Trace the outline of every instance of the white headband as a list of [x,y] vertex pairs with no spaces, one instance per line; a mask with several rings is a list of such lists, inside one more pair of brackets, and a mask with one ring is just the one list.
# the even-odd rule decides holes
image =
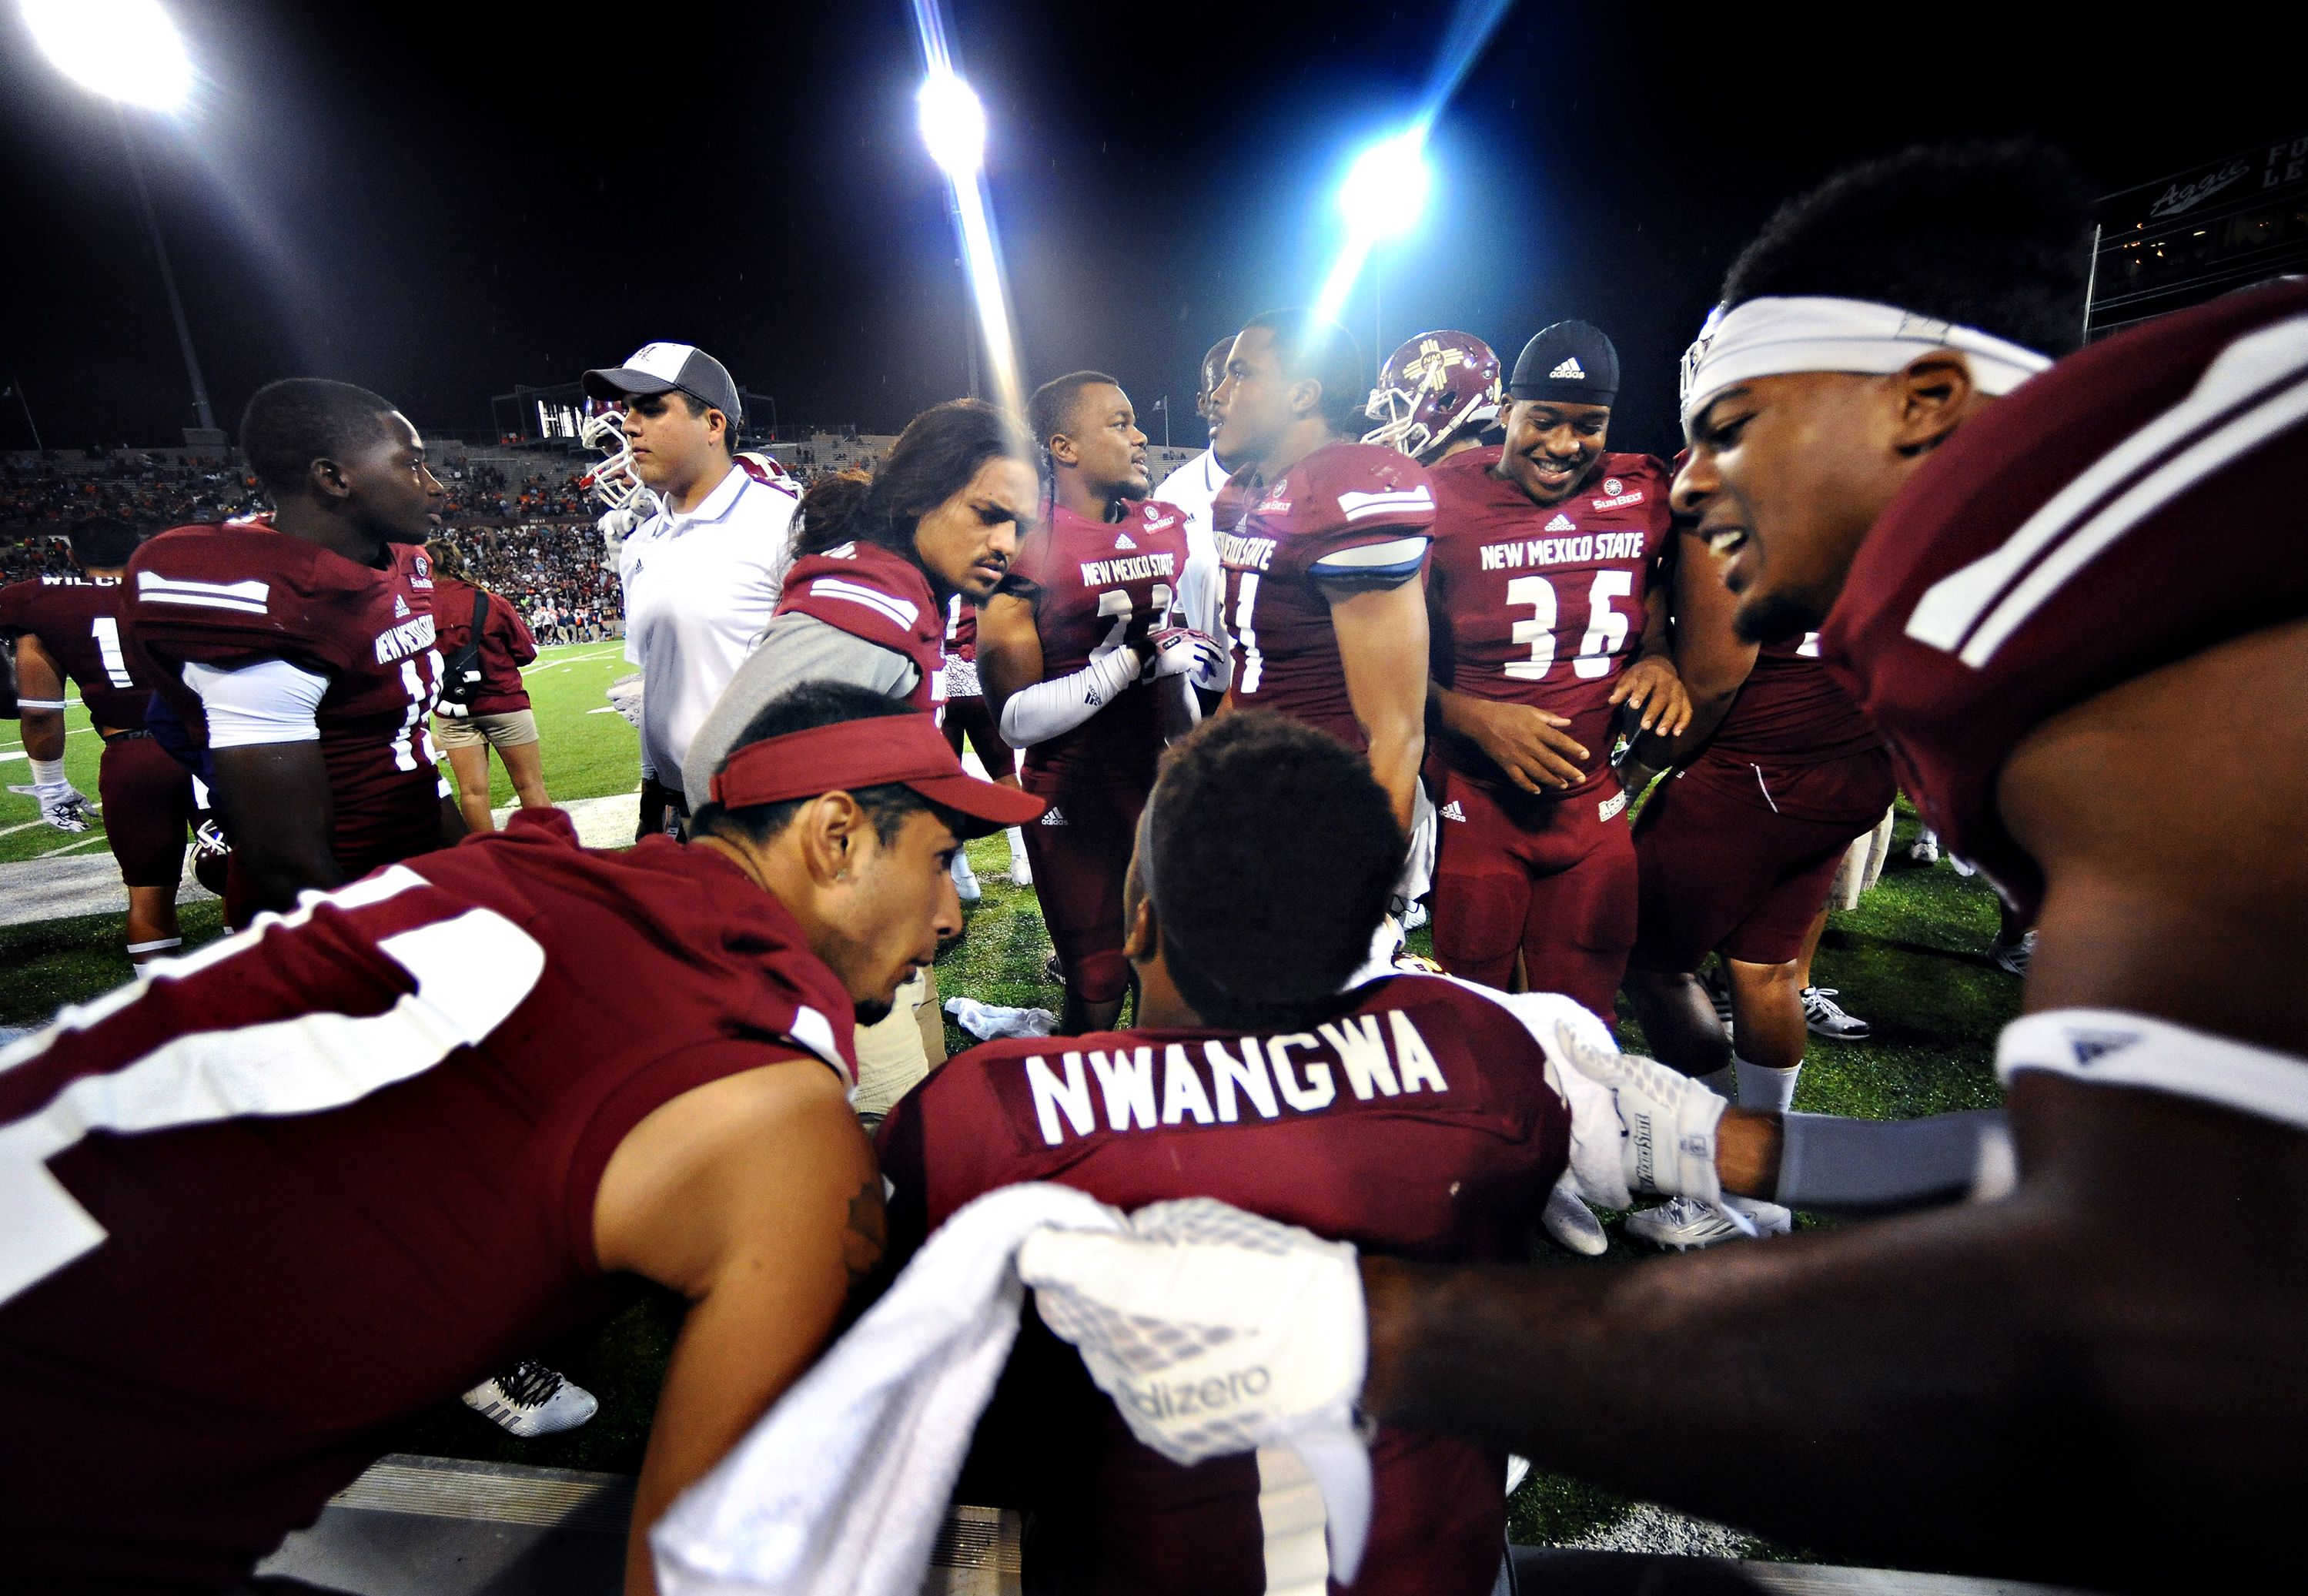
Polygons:
[[1683,419],[1687,439],[1693,423],[1713,400],[1728,388],[1757,377],[1818,371],[1879,375],[1899,371],[1918,357],[1935,349],[1952,349],[1966,356],[1973,381],[1984,393],[2000,397],[2053,363],[2046,356],[1972,327],[1939,320],[1880,303],[1830,297],[1767,297],[1748,300],[1727,312],[1718,306],[1683,359]]

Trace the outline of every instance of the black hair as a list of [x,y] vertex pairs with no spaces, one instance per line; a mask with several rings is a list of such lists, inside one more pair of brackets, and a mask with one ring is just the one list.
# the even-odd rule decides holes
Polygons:
[[1028,405],[1029,427],[1038,452],[1040,469],[1046,480],[1055,481],[1055,463],[1049,446],[1054,436],[1074,430],[1081,393],[1086,387],[1103,384],[1120,388],[1119,381],[1107,374],[1088,369],[1072,372],[1044,384],[1032,393]]
[[[1198,380],[1201,385],[1198,391],[1198,400],[1213,393],[1224,380],[1226,362],[1234,342],[1234,335],[1229,335],[1214,343],[1203,355],[1198,373]],[[1214,373],[1219,380],[1211,381]]]
[[240,421],[240,444],[253,471],[272,494],[302,491],[314,460],[342,460],[388,437],[383,418],[397,408],[378,394],[357,385],[319,378],[300,377],[278,380],[259,389],[250,401]]
[[2092,250],[2088,193],[2071,164],[2056,149],[2028,140],[1919,145],[1839,169],[1814,189],[1785,203],[1729,268],[1722,296],[1727,307],[1761,297],[1821,295],[1870,300],[1975,327],[2054,358],[2080,345]]
[[[721,411],[725,424],[724,438],[725,453],[733,460],[740,449],[740,427],[736,418],[727,411]],[[692,418],[698,418],[719,408],[683,390],[669,390],[671,396],[680,398]]]
[[1342,326],[1307,309],[1287,309],[1261,314],[1245,324],[1244,330],[1262,328],[1272,333],[1282,373],[1290,379],[1312,379],[1321,384],[1321,414],[1332,431],[1358,436],[1369,392],[1356,341]]
[[887,459],[871,474],[851,470],[822,478],[805,493],[797,513],[793,551],[796,558],[853,542],[875,543],[921,566],[914,539],[919,519],[964,488],[989,460],[1003,457],[1030,458],[1017,427],[995,408],[976,399],[949,401],[915,416],[895,442]]
[[1243,1030],[1283,1029],[1312,1022],[1339,1011],[1341,988],[1363,962],[1403,867],[1408,844],[1386,795],[1372,777],[1366,759],[1322,732],[1270,711],[1252,711],[1209,720],[1165,755],[1155,796],[1151,871],[1167,969],[1182,996],[1207,1022]]
[[[804,683],[769,701],[745,726],[721,763],[752,744],[772,738],[855,720],[918,713],[903,702],[853,684],[823,680]],[[690,817],[692,835],[715,834],[762,845],[783,832],[811,798],[733,808],[709,800]],[[976,829],[971,822],[899,782],[853,789],[850,794],[869,818],[881,842],[891,843],[911,815],[926,809],[962,837]]]
[[97,516],[76,520],[69,529],[68,540],[74,560],[84,569],[116,569],[125,566],[144,538],[132,524],[111,517]]

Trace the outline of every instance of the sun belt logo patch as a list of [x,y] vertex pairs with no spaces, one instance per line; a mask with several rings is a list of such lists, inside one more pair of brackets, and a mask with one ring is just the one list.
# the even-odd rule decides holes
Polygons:
[[1584,380],[1586,375],[1576,357],[1567,357],[1548,374],[1551,380]]

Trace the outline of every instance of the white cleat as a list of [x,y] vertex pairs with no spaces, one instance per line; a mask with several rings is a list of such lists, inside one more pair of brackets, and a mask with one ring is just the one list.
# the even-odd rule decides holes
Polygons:
[[1033,885],[1033,875],[1020,828],[1012,827],[1007,831],[1011,861],[1010,876],[1013,885],[1021,888]]
[[1832,1040],[1846,1040],[1864,1039],[1872,1033],[1869,1022],[1847,1012],[1834,1000],[1839,989],[1812,987],[1803,988],[1801,996],[1807,1030],[1813,1034]]
[[951,870],[960,901],[962,904],[975,904],[982,900],[982,890],[965,851],[957,849]]
[[[1685,1250],[1743,1238],[1743,1232],[1718,1208],[1692,1198],[1678,1197],[1665,1203],[1630,1214],[1625,1226],[1630,1234],[1658,1247]],[[1724,1202],[1751,1220],[1760,1236],[1785,1234],[1791,1229],[1791,1211],[1778,1204],[1726,1195]]]
[[1414,930],[1428,925],[1431,918],[1429,909],[1422,902],[1413,900],[1404,909],[1399,919],[1399,924],[1404,931]]
[[1908,857],[1914,863],[1926,867],[1935,865],[1941,858],[1941,849],[1934,833],[1927,828],[1920,831],[1908,851]]
[[530,1438],[568,1430],[585,1424],[598,1411],[598,1399],[536,1359],[523,1359],[511,1369],[493,1376],[463,1393],[462,1401],[469,1407],[516,1436]]
[[1550,1239],[1565,1250],[1584,1256],[1599,1256],[1607,1251],[1608,1241],[1600,1221],[1574,1192],[1560,1183],[1549,1194],[1541,1219],[1542,1229]]

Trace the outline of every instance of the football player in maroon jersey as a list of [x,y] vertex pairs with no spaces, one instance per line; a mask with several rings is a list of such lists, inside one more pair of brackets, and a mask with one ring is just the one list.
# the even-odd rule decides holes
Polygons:
[[[1171,1197],[1211,1195],[1374,1249],[1434,1260],[1520,1260],[1542,1200],[1567,1160],[1568,1111],[1553,1082],[1558,1022],[1607,1045],[1598,1024],[1559,996],[1503,996],[1431,975],[1359,975],[1406,852],[1403,836],[1363,762],[1332,739],[1279,715],[1253,712],[1219,718],[1167,756],[1130,875],[1128,956],[1141,982],[1134,1028],[1069,1039],[991,1042],[956,1057],[897,1106],[879,1134],[896,1260],[972,1198],[1020,1180],[1056,1180],[1125,1208]],[[1325,1587],[1325,1523],[1298,1459],[1283,1447],[1186,1471],[1134,1443],[1072,1354],[1030,1321],[982,1436],[969,1498],[1030,1508],[1029,1587],[1226,1594],[1271,1590],[1270,1569],[1297,1569],[1291,1590]],[[1480,1445],[1383,1428],[1372,1445],[1376,1507],[1370,1548],[1352,1588],[1361,1596],[1488,1593],[1499,1569],[1504,1526],[1503,1455]]]
[[883,1250],[882,1180],[848,1105],[854,1018],[872,1017],[960,918],[947,867],[960,838],[1032,817],[1038,802],[966,776],[929,720],[869,691],[816,684],[766,709],[724,766],[687,847],[655,837],[625,852],[585,851],[558,811],[522,811],[504,833],[398,864],[177,962],[170,979],[125,989],[0,1053],[0,1178],[10,1194],[0,1252],[0,1528],[13,1589],[96,1592],[227,1588],[388,1446],[395,1428],[514,1352],[613,1310],[621,1272],[654,1280],[690,1298],[640,1476],[625,1589],[650,1590],[646,1530],[813,1359]]
[[129,652],[209,753],[214,805],[234,848],[227,910],[237,925],[263,909],[288,910],[305,889],[326,889],[463,834],[463,822],[439,768],[428,726],[440,670],[423,540],[438,526],[444,489],[427,468],[423,438],[385,399],[352,384],[296,377],[259,389],[241,419],[241,445],[276,506],[271,520],[180,528],[146,541],[129,564],[123,635]]
[[153,740],[144,723],[151,686],[133,670],[121,643],[122,576],[140,540],[134,529],[115,519],[91,518],[73,524],[69,541],[79,577],[37,577],[0,590],[0,634],[16,639],[23,740],[39,789],[45,780],[60,781],[65,739],[63,683],[73,681],[104,746],[99,774],[106,836],[128,892],[125,948],[133,965],[172,955],[181,945],[176,903],[188,830],[198,808],[193,778]]
[[[960,757],[966,744],[974,750],[989,779],[1007,786],[1018,787],[1017,754],[1001,738],[995,720],[986,704],[977,668],[977,605],[963,600],[958,592],[948,600],[946,634],[944,638],[945,706],[943,723],[949,744]],[[1011,827],[1004,835],[1010,850],[1012,884],[1021,887],[1032,885],[1032,873],[1021,828]],[[979,901],[982,893],[966,852],[957,854],[954,867],[957,887],[965,905]]]
[[1067,983],[1061,1027],[1069,1035],[1113,1027],[1131,979],[1123,951],[1123,887],[1140,810],[1151,786],[1166,729],[1159,695],[1167,693],[1176,725],[1190,714],[1181,677],[1222,688],[1226,672],[1220,643],[1171,624],[1189,547],[1183,513],[1148,499],[1145,442],[1126,393],[1106,374],[1083,370],[1050,381],[1031,396],[1029,422],[1049,471],[1050,517],[1025,538],[1004,588],[986,604],[978,631],[980,673],[1004,740],[1025,752],[1023,785],[1050,806],[1027,837],[1038,897]]
[[1490,986],[1565,993],[1608,1021],[1635,932],[1635,849],[1621,819],[1627,799],[1606,763],[1620,704],[1636,705],[1644,723],[1679,727],[1688,704],[1667,648],[1665,564],[1672,543],[1664,462],[1605,449],[1619,372],[1615,348],[1600,330],[1575,320],[1549,326],[1527,342],[1513,371],[1504,444],[1457,453],[1431,473],[1437,507],[1427,600],[1434,639],[1432,698],[1442,772],[1434,904],[1435,955],[1448,971]]
[[1226,589],[1221,617],[1234,645],[1233,703],[1239,707],[1270,707],[1305,721],[1364,752],[1406,831],[1417,820],[1427,623],[1419,582],[1434,504],[1423,470],[1398,452],[1355,443],[1367,392],[1354,341],[1341,327],[1299,309],[1254,316],[1236,337],[1214,403],[1222,417],[1211,447],[1238,467],[1213,511]]
[[[2080,337],[2091,236],[2082,185],[2039,146],[1925,147],[1846,170],[1782,211],[1732,267],[1721,315],[1689,357],[1685,417],[1694,447],[1675,489],[1729,565],[1742,631],[1770,639],[1820,625],[1823,659],[1891,744],[1905,784],[1943,840],[2036,912],[2040,939],[2022,1004],[1998,1046],[2016,1162],[1986,1159],[1991,1202],[1629,1269],[1616,1281],[1363,1263],[1364,1313],[1306,1318],[1304,1274],[1238,1322],[1295,1327],[1302,1347],[1367,1344],[1368,1376],[1344,1381],[1375,1418],[1486,1439],[1627,1491],[1851,1555],[2122,1589],[2274,1588],[2297,1576],[2296,1535],[2267,1505],[2308,1489],[2308,1390],[2297,1378],[2299,1324],[2308,1317],[2308,1240],[2261,1205],[2308,1177],[2308,1011],[2296,1000],[2296,949],[2308,936],[2308,853],[2288,843],[2308,799],[2308,551],[2284,512],[2308,457],[2308,284],[2281,280],[2143,324],[2052,365]],[[2173,747],[2243,707],[2254,726],[2252,777],[2211,801],[2174,774]],[[1796,1149],[1813,1117],[1787,1115],[1778,1195],[1801,1207]],[[1927,1121],[1881,1127],[1916,1140],[1870,1176],[1898,1178],[1931,1146]],[[1162,1290],[1192,1306],[1193,1271],[1177,1256]]]

